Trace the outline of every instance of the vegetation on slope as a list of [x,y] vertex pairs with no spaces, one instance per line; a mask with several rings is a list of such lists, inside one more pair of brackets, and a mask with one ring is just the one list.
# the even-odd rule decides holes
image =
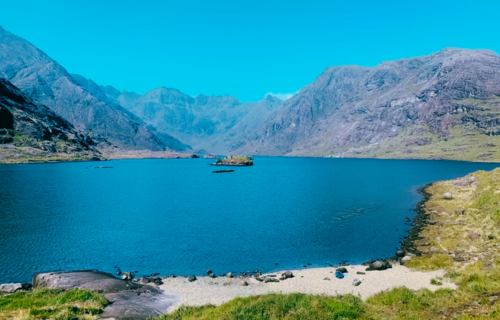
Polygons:
[[249,166],[253,165],[253,159],[249,157],[233,155],[224,159],[218,158],[217,157],[215,165],[227,165],[232,166],[230,165],[239,166]]
[[17,292],[12,294],[0,296],[0,319],[26,320],[33,319],[52,319],[56,320],[63,319],[97,319],[97,316],[108,303],[107,299],[100,295],[86,290],[78,289],[66,291],[38,288],[33,291],[27,292]]

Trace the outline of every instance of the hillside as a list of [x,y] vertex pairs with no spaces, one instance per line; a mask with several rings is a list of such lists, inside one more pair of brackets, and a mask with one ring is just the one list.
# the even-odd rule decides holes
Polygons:
[[30,97],[39,101],[73,124],[78,129],[102,136],[111,143],[123,149],[130,150],[148,149],[154,151],[162,151],[167,148],[154,133],[144,122],[117,104],[110,104],[80,85],[62,66],[27,41],[8,32],[0,27],[0,78],[4,78],[9,81]]
[[246,136],[242,143],[233,147],[238,153],[272,155],[354,157],[448,159],[473,160],[500,160],[500,154],[495,147],[500,145],[499,130],[500,116],[500,58],[496,53],[486,50],[445,49],[432,55],[383,63],[373,68],[353,66],[329,67],[314,82],[300,90],[252,134]]
[[96,143],[90,137],[79,132],[67,121],[48,108],[24,95],[10,83],[0,78],[0,162],[16,162],[62,160],[86,160],[94,158],[99,158],[100,154],[96,149]]

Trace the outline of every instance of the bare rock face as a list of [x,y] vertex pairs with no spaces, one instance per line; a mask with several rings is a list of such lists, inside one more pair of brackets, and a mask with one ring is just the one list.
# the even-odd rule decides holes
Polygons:
[[20,90],[7,81],[0,79],[0,146],[2,150],[0,154],[0,159],[10,159],[30,157],[48,157],[55,154],[65,154],[87,158],[99,158],[100,154],[95,148],[97,142],[87,135],[77,130],[73,125],[50,109],[23,94]]
[[33,286],[38,287],[42,286],[54,289],[63,289],[82,288],[97,291],[105,296],[110,303],[104,310],[100,317],[102,319],[121,319],[128,320],[145,319],[155,317],[167,312],[168,309],[180,303],[180,298],[177,296],[166,295],[163,291],[153,286],[137,284],[119,279],[108,273],[101,272],[94,270],[89,270],[85,271],[65,272],[40,273],[33,276]]
[[108,104],[81,85],[59,64],[27,41],[8,32],[0,27],[0,78],[4,78],[12,83],[28,96],[37,100],[54,111],[79,129],[104,137],[107,141],[124,149],[137,150],[147,149],[155,151],[162,151],[166,149],[165,145],[160,140],[141,120],[117,104]]
[[[432,55],[383,63],[373,68],[354,66],[329,67],[313,82],[285,102],[282,108],[272,114],[268,120],[240,144],[233,147],[236,152],[247,154],[319,154],[356,155],[368,147],[379,148],[381,143],[404,134],[409,136],[407,144],[413,148],[432,144],[437,139],[447,139],[452,133],[452,129],[462,128],[486,135],[497,135],[500,121],[497,110],[500,106],[493,97],[500,95],[500,57],[492,51],[479,50],[445,49]],[[485,107],[472,102],[485,100]],[[422,135],[434,135],[436,139]],[[408,153],[414,152],[408,147]]]

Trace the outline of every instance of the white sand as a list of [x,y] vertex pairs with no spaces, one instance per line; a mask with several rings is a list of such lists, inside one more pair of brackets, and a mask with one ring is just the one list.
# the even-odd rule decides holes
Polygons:
[[[264,283],[251,278],[234,278],[220,277],[216,278],[200,277],[194,282],[188,282],[187,278],[181,277],[164,279],[160,288],[170,295],[179,295],[181,299],[180,304],[195,306],[207,304],[219,305],[235,298],[270,293],[298,293],[335,295],[350,293],[360,296],[364,299],[381,291],[401,286],[413,289],[427,288],[434,291],[440,288],[457,288],[445,278],[442,286],[430,285],[431,278],[443,277],[445,271],[421,272],[413,271],[401,265],[393,265],[393,268],[383,271],[365,271],[366,266],[356,265],[346,267],[349,272],[343,279],[337,279],[334,274],[336,268],[316,268],[297,270],[291,270],[296,277],[275,283]],[[364,279],[360,286],[353,286],[352,281],[356,278]],[[365,272],[365,275],[357,275],[357,271]],[[241,285],[245,280],[249,286]],[[280,271],[272,274],[281,275]],[[329,277],[330,281],[323,279]]]

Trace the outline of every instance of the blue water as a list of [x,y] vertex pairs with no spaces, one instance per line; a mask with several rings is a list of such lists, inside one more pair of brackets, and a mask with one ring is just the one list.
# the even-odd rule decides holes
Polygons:
[[[456,178],[477,170],[492,170],[497,164],[442,161],[299,158],[258,157],[253,167],[238,167],[234,173],[213,174],[214,168],[207,165],[213,160],[196,159],[122,160],[103,163],[95,162],[24,165],[0,165],[0,282],[28,281],[34,272],[58,270],[95,269],[112,272],[115,266],[145,274],[153,273],[187,275],[202,275],[208,268],[220,273],[255,270],[272,271],[302,267],[310,262],[314,268],[346,260],[355,264],[370,259],[392,256],[409,227],[403,218],[415,216],[413,209],[422,197],[418,192],[419,187],[436,180]],[[110,165],[113,169],[94,169],[99,165]]]

